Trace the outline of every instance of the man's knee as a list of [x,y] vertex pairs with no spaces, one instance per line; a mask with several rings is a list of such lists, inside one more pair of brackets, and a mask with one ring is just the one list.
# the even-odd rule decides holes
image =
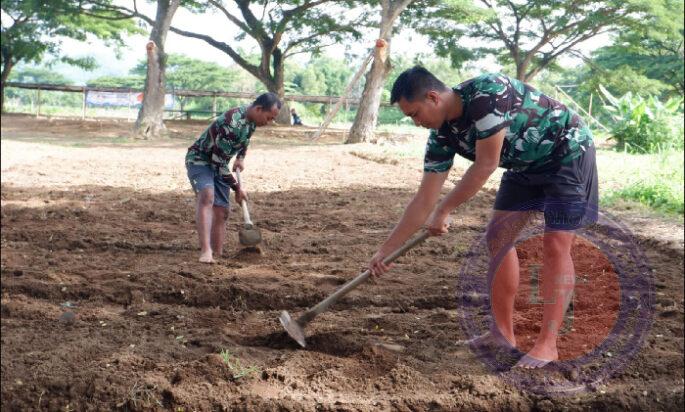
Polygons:
[[215,206],[213,208],[215,218],[222,221],[226,221],[228,219],[229,215],[229,210],[227,207]]
[[546,257],[562,257],[570,255],[571,249],[575,235],[569,232],[560,231],[556,232],[545,233],[543,245],[543,252]]
[[488,249],[491,256],[494,256],[505,251],[510,249],[514,245],[515,235],[511,233],[503,227],[491,224],[487,227],[485,236]]
[[496,211],[494,215],[488,224],[486,230],[486,240],[489,252],[493,256],[509,250],[514,245],[519,234],[526,224],[530,217],[530,212],[514,212],[504,213]]
[[201,207],[209,207],[213,205],[214,199],[214,192],[211,188],[207,188],[198,192],[197,197],[198,201],[198,205]]

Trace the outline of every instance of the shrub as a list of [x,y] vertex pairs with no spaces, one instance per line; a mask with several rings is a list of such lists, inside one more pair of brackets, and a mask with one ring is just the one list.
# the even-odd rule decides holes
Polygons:
[[683,115],[681,111],[682,98],[671,98],[664,103],[652,96],[645,98],[628,92],[624,96],[617,98],[610,94],[604,87],[600,86],[600,90],[610,103],[604,108],[611,113],[613,121],[611,128],[611,134],[616,143],[616,149],[633,153],[653,153],[672,149],[683,150]]

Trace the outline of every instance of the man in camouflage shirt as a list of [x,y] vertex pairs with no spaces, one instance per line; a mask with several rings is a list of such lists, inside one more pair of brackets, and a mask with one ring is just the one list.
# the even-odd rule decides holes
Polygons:
[[[394,83],[391,100],[418,125],[431,129],[425,154],[423,178],[420,187],[393,231],[371,260],[369,266],[374,275],[380,275],[390,267],[382,262],[391,252],[399,247],[425,223],[431,236],[447,233],[449,213],[475,195],[498,167],[506,168],[495,200],[493,215],[487,229],[491,271],[488,281],[493,321],[490,332],[468,342],[476,346],[512,349],[516,346],[513,325],[514,300],[519,280],[519,263],[514,243],[533,211],[544,211],[545,225],[542,278],[543,326],[533,348],[515,365],[527,368],[539,368],[558,358],[556,342],[574,287],[574,272],[571,251],[575,229],[597,221],[597,175],[594,146],[591,133],[576,113],[526,84],[500,74],[484,74],[450,89],[421,66],[403,72]],[[473,161],[454,188],[438,203],[439,196],[456,154]]]
[[272,93],[261,94],[251,105],[230,109],[214,121],[189,148],[185,160],[189,180],[196,195],[196,221],[201,250],[199,261],[205,263],[214,263],[214,256],[221,256],[225,235],[225,222],[228,217],[229,198],[228,194],[229,186],[235,193],[235,199],[238,204],[248,196],[241,188],[229,169],[229,162],[235,156],[233,171],[244,169],[244,160],[251,137],[256,127],[266,125],[276,117],[281,107],[281,103],[276,95]]

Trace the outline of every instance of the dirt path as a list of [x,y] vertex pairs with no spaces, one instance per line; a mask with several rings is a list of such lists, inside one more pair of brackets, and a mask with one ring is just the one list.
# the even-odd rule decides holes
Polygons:
[[[196,251],[191,192],[182,162],[184,150],[203,125],[172,124],[172,139],[161,144],[124,141],[126,123],[36,122],[28,118],[2,117],[2,409],[141,410],[147,409],[202,410],[479,410],[626,409],[677,410],[683,407],[683,252],[672,244],[639,233],[638,240],[654,271],[654,323],[644,345],[626,367],[608,380],[589,385],[584,381],[602,362],[552,374],[557,379],[577,382],[591,389],[569,396],[534,395],[511,382],[509,372],[492,373],[468,347],[455,343],[468,337],[462,322],[481,295],[462,296],[458,272],[471,257],[470,247],[481,238],[495,192],[491,189],[477,196],[458,216],[456,228],[447,236],[431,240],[402,259],[390,275],[358,289],[308,327],[308,349],[300,350],[281,330],[277,319],[280,309],[296,314],[319,301],[356,274],[397,220],[421,177],[420,162],[374,162],[351,152],[374,151],[373,147],[333,145],[340,136],[328,136],[328,143],[309,145],[298,129],[274,128],[257,135],[248,155],[245,177],[252,193],[252,213],[265,238],[264,255],[242,252],[237,244],[238,213],[232,214],[226,255],[216,266],[196,266]],[[615,268],[595,246],[583,243],[573,257],[585,284],[579,285],[575,327],[562,340],[562,359],[572,359],[601,343],[615,319],[618,297],[606,298],[615,287]],[[523,351],[532,344],[538,312],[530,305],[528,281],[517,297],[517,336]],[[522,267],[532,268],[539,264],[540,239],[532,238],[520,245]]]

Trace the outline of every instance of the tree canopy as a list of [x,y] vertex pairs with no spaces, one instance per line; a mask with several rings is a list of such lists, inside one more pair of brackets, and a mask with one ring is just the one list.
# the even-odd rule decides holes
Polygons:
[[516,78],[529,82],[542,70],[555,63],[561,55],[578,52],[577,48],[583,43],[597,36],[644,24],[642,17],[653,8],[652,2],[644,0],[587,0],[565,1],[535,0],[520,1],[502,0],[483,0],[463,1],[451,0],[437,3],[418,14],[419,18],[414,25],[418,31],[427,35],[440,55],[449,56],[456,65],[462,64],[470,59],[476,59],[490,55],[496,56],[502,64],[513,64]]
[[[13,67],[19,63],[40,63],[47,54],[58,55],[61,61],[85,68],[95,68],[97,63],[91,58],[80,56],[71,56],[62,52],[61,47],[64,38],[86,41],[90,35],[103,40],[109,45],[119,46],[124,44],[124,36],[140,31],[133,21],[121,17],[110,11],[101,11],[107,19],[95,18],[82,12],[82,5],[89,2],[78,0],[7,0],[1,2],[2,21],[1,44],[2,83],[3,87]],[[89,4],[94,9],[101,7],[96,4]]]
[[620,33],[613,45],[599,49],[594,54],[595,71],[632,72],[645,78],[641,83],[647,83],[651,80],[656,83],[660,82],[669,94],[685,94],[684,45],[683,17],[685,13],[683,0],[663,0],[654,2],[652,12],[645,17],[645,23],[635,30],[627,30]]

